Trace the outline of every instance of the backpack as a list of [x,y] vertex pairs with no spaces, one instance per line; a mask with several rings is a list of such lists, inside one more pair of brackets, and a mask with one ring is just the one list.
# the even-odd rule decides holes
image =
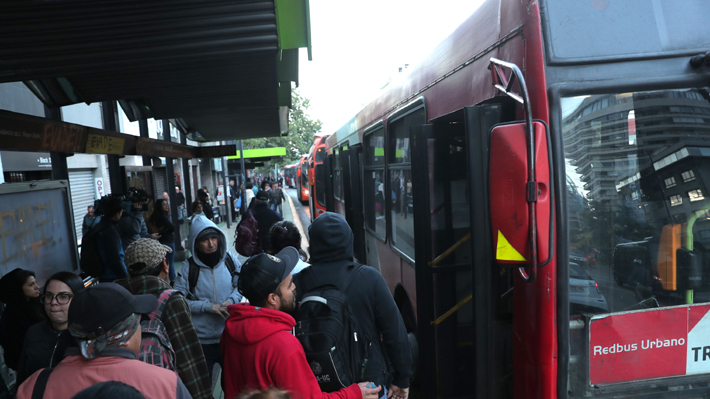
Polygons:
[[99,278],[104,272],[104,265],[97,244],[97,240],[100,240],[105,231],[110,226],[102,225],[96,225],[90,229],[82,238],[80,265],[82,271],[92,277]]
[[[304,294],[297,311],[295,333],[303,348],[308,362],[323,392],[332,392],[364,380],[369,350],[371,345],[351,307],[345,292],[362,265],[353,264],[344,268],[334,283],[319,284],[310,267],[299,273],[299,278],[310,283],[314,288]],[[350,274],[343,284],[343,275],[347,270]]]
[[240,254],[248,257],[262,252],[259,234],[259,229],[257,220],[253,216],[252,211],[248,210],[247,212],[239,223],[236,228],[236,236],[234,244],[236,251]]
[[149,315],[149,319],[141,322],[141,327],[142,337],[138,356],[138,360],[143,362],[174,371],[177,371],[175,364],[175,352],[171,344],[166,328],[162,321],[162,314],[168,301],[172,295],[178,293],[176,290],[170,289],[162,292],[158,301],[158,307]]
[[[201,268],[197,265],[193,258],[193,257],[188,258],[189,263],[188,278],[188,291],[187,298],[191,300],[197,300],[197,298],[194,291],[198,280]],[[241,274],[236,270],[236,266],[232,257],[228,253],[225,258],[225,265],[229,271],[231,276],[238,276]]]

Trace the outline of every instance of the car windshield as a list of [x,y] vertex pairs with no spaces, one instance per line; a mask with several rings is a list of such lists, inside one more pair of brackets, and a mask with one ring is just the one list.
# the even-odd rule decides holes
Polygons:
[[585,272],[582,268],[582,267],[575,263],[570,262],[569,265],[569,276],[571,279],[588,280],[592,280],[591,276]]

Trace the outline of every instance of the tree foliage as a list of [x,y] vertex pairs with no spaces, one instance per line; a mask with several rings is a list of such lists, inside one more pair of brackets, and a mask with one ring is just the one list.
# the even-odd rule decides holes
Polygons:
[[300,95],[297,90],[292,90],[292,104],[289,116],[289,132],[287,136],[283,137],[274,137],[249,139],[243,142],[245,149],[284,147],[286,148],[286,156],[280,159],[268,162],[265,166],[266,171],[273,170],[275,166],[282,167],[295,162],[300,159],[301,155],[308,153],[313,143],[313,139],[314,135],[320,132],[322,127],[322,122],[317,119],[312,119],[308,112],[310,105],[310,100]]

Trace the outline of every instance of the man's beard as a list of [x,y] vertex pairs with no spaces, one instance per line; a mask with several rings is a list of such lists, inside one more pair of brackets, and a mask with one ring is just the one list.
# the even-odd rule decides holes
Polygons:
[[279,309],[279,310],[288,314],[293,315],[295,314],[296,306],[296,292],[294,291],[290,302],[285,302],[283,297],[281,297],[281,305]]

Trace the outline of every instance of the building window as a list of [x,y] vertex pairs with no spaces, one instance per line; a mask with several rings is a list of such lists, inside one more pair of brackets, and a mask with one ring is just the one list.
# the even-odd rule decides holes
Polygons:
[[670,197],[670,200],[671,206],[675,206],[683,204],[682,203],[682,197],[679,195],[674,195]]
[[695,176],[693,171],[691,170],[689,170],[682,173],[682,177],[684,182],[689,182],[695,180]]
[[691,202],[699,201],[704,199],[704,197],[701,190],[699,189],[695,189],[697,190],[692,190],[688,192],[689,198]]
[[671,178],[664,179],[666,188],[670,188],[676,186],[675,178],[673,177],[669,177]]

